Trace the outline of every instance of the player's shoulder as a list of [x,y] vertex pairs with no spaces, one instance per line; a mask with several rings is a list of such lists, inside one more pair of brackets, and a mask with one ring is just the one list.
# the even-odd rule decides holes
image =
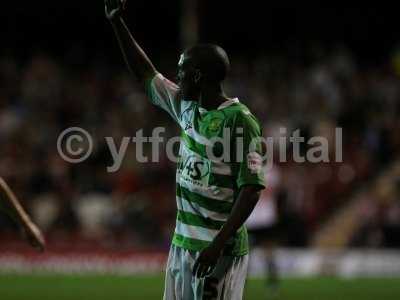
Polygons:
[[247,114],[251,114],[251,113],[247,106],[240,102],[237,102],[233,103],[224,109],[225,114],[229,116],[230,117],[238,117],[243,116]]
[[241,102],[234,104],[230,106],[230,117],[239,123],[254,123],[258,125],[259,123],[258,119],[256,117],[246,105]]

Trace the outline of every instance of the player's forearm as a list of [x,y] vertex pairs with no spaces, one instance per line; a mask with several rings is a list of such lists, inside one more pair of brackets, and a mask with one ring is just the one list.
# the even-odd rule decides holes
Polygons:
[[242,188],[236,201],[234,205],[230,216],[214,240],[213,243],[218,246],[222,249],[228,240],[235,235],[238,230],[245,222],[250,215],[257,203],[259,199],[260,195],[260,188],[257,186],[250,186],[250,185]]
[[125,61],[129,69],[141,82],[145,82],[147,79],[151,79],[157,72],[154,66],[151,61],[146,54],[133,37],[130,32],[127,26],[120,16],[111,22]]
[[11,190],[4,180],[0,177],[0,208],[5,212],[15,221],[24,226],[31,221],[29,217],[23,208],[21,204],[20,204]]

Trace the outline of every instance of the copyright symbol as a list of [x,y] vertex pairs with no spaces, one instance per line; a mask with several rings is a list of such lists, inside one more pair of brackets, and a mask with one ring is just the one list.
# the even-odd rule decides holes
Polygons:
[[70,127],[63,131],[59,136],[57,140],[57,148],[58,152],[62,159],[70,163],[79,163],[84,161],[91,155],[93,148],[93,141],[91,135],[85,130],[79,127]]

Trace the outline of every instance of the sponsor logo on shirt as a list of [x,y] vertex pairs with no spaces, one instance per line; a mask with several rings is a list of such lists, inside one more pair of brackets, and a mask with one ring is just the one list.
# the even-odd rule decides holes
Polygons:
[[181,162],[178,169],[178,173],[179,181],[183,181],[191,185],[198,187],[204,188],[208,187],[209,178],[210,172],[210,161],[197,155],[189,155],[182,158]]

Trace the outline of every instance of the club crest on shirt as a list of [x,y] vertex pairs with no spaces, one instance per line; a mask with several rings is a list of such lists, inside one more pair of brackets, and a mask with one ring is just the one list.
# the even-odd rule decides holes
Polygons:
[[213,118],[210,122],[208,126],[208,130],[214,132],[218,131],[220,128],[223,122],[223,120],[219,118]]

